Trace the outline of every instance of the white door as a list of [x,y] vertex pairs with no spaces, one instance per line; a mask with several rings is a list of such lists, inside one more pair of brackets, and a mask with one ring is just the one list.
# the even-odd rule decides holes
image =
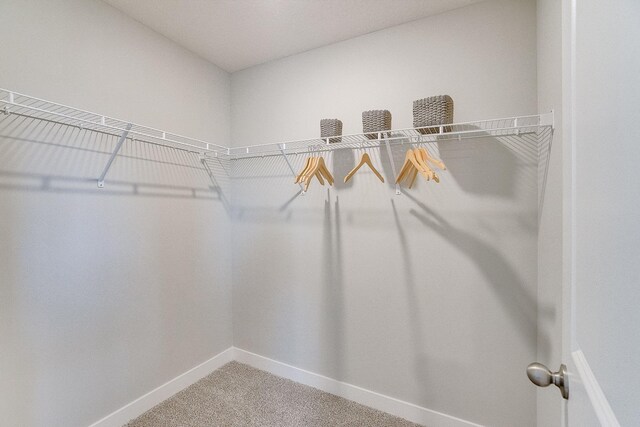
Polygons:
[[563,40],[564,172],[564,317],[563,356],[568,368],[570,395],[565,407],[564,425],[571,427],[608,426],[640,426],[640,272],[640,134],[635,132],[635,126],[640,126],[640,0],[566,0],[563,12],[564,28]]

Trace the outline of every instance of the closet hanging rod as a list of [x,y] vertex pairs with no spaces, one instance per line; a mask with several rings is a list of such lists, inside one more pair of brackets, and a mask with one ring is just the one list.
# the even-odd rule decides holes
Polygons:
[[[4,105],[0,113],[20,115],[36,119],[52,121],[61,124],[99,132],[119,135],[126,130],[129,122],[38,98],[12,91],[0,88],[0,105]],[[129,138],[142,142],[200,153],[214,154],[216,156],[228,156],[228,147],[145,126],[133,124],[129,132]]]

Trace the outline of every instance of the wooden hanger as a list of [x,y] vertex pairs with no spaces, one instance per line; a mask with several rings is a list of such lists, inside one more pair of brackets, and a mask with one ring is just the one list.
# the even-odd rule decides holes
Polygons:
[[326,179],[329,184],[333,186],[334,179],[330,172],[329,172],[323,157],[317,157],[316,160],[317,161],[316,165],[316,171],[314,175],[317,177],[320,182],[324,185],[324,179]]
[[[421,147],[420,151],[420,155],[425,163],[428,160],[432,162],[434,161],[443,166],[445,165],[440,161],[430,156],[428,151]],[[435,171],[432,171],[434,181],[437,183],[441,183],[439,177],[436,173]]]
[[407,178],[408,174],[412,173],[412,168],[416,169],[418,173],[422,174],[427,180],[431,180],[433,171],[429,169],[425,170],[422,165],[418,160],[413,150],[408,150],[405,157],[405,161],[397,178],[396,179],[396,183],[400,183]]
[[308,157],[303,168],[296,178],[295,181],[295,183],[297,183],[301,182],[303,177],[305,173],[309,167],[311,162],[312,157]]
[[[437,177],[434,171],[430,168],[428,164],[427,164],[422,152],[418,149],[414,149],[413,152],[417,162],[421,167],[422,171],[429,175],[429,179],[434,181]],[[438,179],[437,182],[439,181]]]
[[434,158],[431,154],[428,149],[422,147],[418,149],[420,150],[422,154],[424,159],[428,161],[437,167],[442,170],[446,170],[446,166],[445,165],[441,160]]
[[[408,188],[412,188],[415,182],[418,172],[418,168],[417,170],[414,166],[410,172],[407,178],[408,183]],[[435,182],[439,183],[440,181],[438,176],[435,172],[431,170],[430,175]],[[418,160],[424,160],[421,153],[417,154],[416,155],[416,159],[421,158]]]
[[440,179],[436,172],[429,166],[429,162],[442,170],[446,170],[444,163],[438,159],[434,158],[426,148],[417,148],[416,149],[408,150],[406,154],[405,161],[401,170],[396,179],[397,184],[404,182],[408,183],[408,188],[412,188],[415,182],[418,172],[428,180],[432,180],[439,184]]
[[330,185],[333,185],[334,181],[334,177],[333,176],[328,169],[325,162],[323,157],[319,157],[319,172],[326,178]]
[[300,173],[297,178],[296,183],[299,183],[304,182],[305,178],[311,170],[315,161],[316,158],[314,156],[310,156],[307,160],[303,169]]
[[[320,175],[319,172],[319,157],[314,157],[310,168],[307,172],[304,177],[304,180],[305,192],[307,191],[311,181],[314,176],[316,176]],[[324,186],[324,183],[320,177],[320,181]]]
[[320,163],[320,157],[312,157],[310,164],[306,171],[304,173],[301,181],[311,180],[315,175],[316,177],[320,176],[319,180],[324,186],[324,181],[323,181],[320,168],[319,169]]
[[304,182],[304,191],[307,191],[311,181],[314,176],[324,185],[324,179],[326,179],[329,184],[333,186],[334,179],[327,167],[323,157],[313,157],[310,161],[310,166],[304,171],[300,182]]
[[314,162],[312,166],[312,169],[307,172],[307,178],[309,181],[314,177],[318,178],[319,182],[324,186],[324,182],[320,168],[320,163],[321,157],[314,157]]
[[408,186],[408,188],[412,188],[415,182],[418,172],[419,171],[415,168],[412,168],[407,178],[409,183]]
[[411,172],[413,166],[409,159],[409,151],[407,151],[403,165],[396,179],[396,184],[400,183],[401,181],[405,179],[407,173]]
[[353,176],[364,164],[368,165],[375,175],[384,183],[384,179],[372,163],[368,153],[365,152],[362,156],[360,161],[358,165],[357,165],[345,176],[344,181],[345,183],[349,181]]
[[312,156],[307,159],[307,163],[305,164],[304,168],[298,177],[298,182],[304,182],[305,179],[310,170],[313,168],[313,164],[315,161],[315,157]]
[[304,183],[306,192],[308,188],[310,183],[310,182],[313,177],[317,172],[317,166],[319,162],[319,158],[317,157],[311,157],[311,160],[309,166],[302,176],[301,182]]
[[415,149],[414,152],[418,160],[429,174],[432,180],[433,180],[437,183],[441,183],[439,177],[434,170],[431,169],[427,163],[428,158],[428,154],[427,150],[422,148],[418,149]]

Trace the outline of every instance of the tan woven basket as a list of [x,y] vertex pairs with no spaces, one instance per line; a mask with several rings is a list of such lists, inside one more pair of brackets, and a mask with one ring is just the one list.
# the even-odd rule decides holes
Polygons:
[[[386,131],[391,130],[391,113],[387,110],[371,110],[362,112],[363,129],[363,133],[368,133]],[[376,134],[368,134],[366,138],[375,139],[379,136]]]
[[325,139],[328,138],[330,143],[337,143],[341,142],[341,138],[331,138],[330,137],[338,136],[342,135],[342,122],[338,119],[320,119],[321,138]]
[[[453,123],[453,99],[447,95],[439,95],[420,99],[413,102],[413,124],[415,128],[421,128],[427,126],[435,126]],[[426,134],[439,133],[439,128],[429,128],[425,129],[418,129],[419,133]],[[450,132],[452,127],[444,125],[443,132]]]

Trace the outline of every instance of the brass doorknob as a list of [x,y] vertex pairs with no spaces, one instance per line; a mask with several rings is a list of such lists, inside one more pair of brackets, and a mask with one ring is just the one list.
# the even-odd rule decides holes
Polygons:
[[538,363],[532,363],[526,368],[527,375],[531,382],[540,387],[546,387],[552,384],[556,385],[559,389],[564,399],[569,399],[569,388],[566,365],[562,364],[558,372],[551,372],[545,365]]

